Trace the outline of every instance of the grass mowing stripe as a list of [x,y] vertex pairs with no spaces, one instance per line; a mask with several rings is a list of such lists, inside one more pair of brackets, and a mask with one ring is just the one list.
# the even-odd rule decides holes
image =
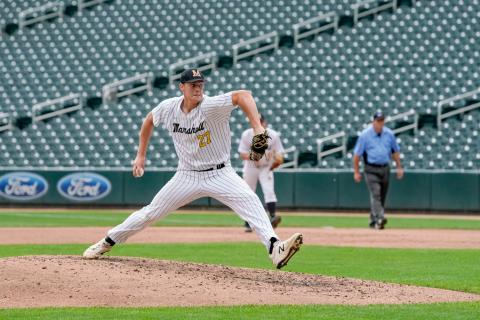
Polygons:
[[448,303],[404,305],[379,305],[357,306],[323,305],[275,306],[240,306],[218,307],[190,307],[136,308],[52,308],[30,309],[8,309],[0,310],[0,319],[30,319],[37,320],[64,319],[67,314],[69,319],[77,320],[94,319],[110,320],[117,319],[141,319],[145,320],[156,319],[208,319],[212,320],[229,319],[289,319],[317,319],[321,320],[328,319],[354,319],[375,320],[380,319],[403,320],[419,319],[460,320],[477,320],[480,316],[480,303],[475,302],[471,303]]
[[100,215],[94,214],[71,213],[65,212],[67,213],[1,213],[2,218],[9,219],[21,218],[38,219],[67,219],[72,220],[77,219],[90,220],[94,221],[99,220],[109,220],[107,221],[118,220],[127,216],[124,214],[104,214]]
[[[80,226],[113,226],[122,222],[129,214],[127,213],[105,213],[101,211],[97,212],[88,211],[84,212],[76,212],[78,211],[66,212],[18,212],[17,213],[7,212],[0,213],[0,227],[17,227]],[[172,214],[163,220],[159,221],[154,225],[161,226],[235,226],[242,227],[242,222],[233,212],[227,213],[203,213],[199,214],[193,213]],[[368,224],[368,218],[361,216],[301,216],[303,215],[296,216],[292,215],[283,217],[282,226],[295,227],[324,227],[328,226],[342,228],[365,228]],[[474,220],[460,219],[456,220],[444,219],[412,218],[397,217],[393,216],[389,218],[388,228],[414,228],[418,229],[427,228],[452,229],[461,229],[480,230],[480,220]]]
[[[472,249],[451,250],[447,249],[396,249],[374,248],[346,248],[305,245],[295,258],[284,270],[307,273],[340,276],[433,287],[470,292],[480,294],[480,250]],[[116,247],[112,252],[113,255],[126,256],[133,256],[207,263],[256,268],[273,268],[262,245],[255,243],[217,243],[213,244],[127,244]],[[81,254],[87,245],[6,245],[0,246],[0,256],[10,256],[40,254]]]

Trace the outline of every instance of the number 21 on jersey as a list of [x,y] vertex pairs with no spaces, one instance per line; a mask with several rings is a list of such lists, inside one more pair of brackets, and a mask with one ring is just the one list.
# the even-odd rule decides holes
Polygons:
[[197,139],[199,140],[199,146],[200,148],[204,148],[205,147],[211,143],[211,140],[210,131],[206,131],[205,133],[197,135]]

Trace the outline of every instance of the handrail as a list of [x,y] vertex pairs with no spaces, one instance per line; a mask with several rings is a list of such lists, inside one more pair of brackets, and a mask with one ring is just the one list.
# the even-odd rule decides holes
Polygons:
[[[120,97],[130,95],[139,92],[147,90],[148,92],[152,91],[152,77],[151,73],[146,72],[146,73],[141,74],[120,80],[107,84],[102,87],[102,97],[103,103],[107,103],[111,101],[116,101]],[[146,82],[143,85],[134,87],[129,89],[119,90],[122,86],[129,84],[133,84],[138,81]]]
[[12,118],[10,114],[4,112],[0,112],[0,122],[3,120],[7,120],[5,124],[1,125],[0,126],[0,132],[13,129]]
[[[326,14],[321,14],[317,16],[293,25],[293,30],[294,44],[298,43],[299,40],[304,38],[333,28],[335,32],[338,28],[338,22],[339,18],[335,12],[330,12]],[[309,28],[313,24],[318,22],[325,21],[333,20],[332,21],[322,26],[313,28],[307,31],[301,32],[301,28],[305,27]]]
[[404,125],[404,126],[393,129],[392,130],[394,134],[395,134],[413,129],[415,133],[417,132],[418,128],[418,120],[419,118],[417,113],[412,109],[409,111],[391,116],[387,116],[386,120],[385,118],[385,123],[394,121],[408,117],[413,115],[414,117],[414,122],[410,124]]
[[177,68],[182,67],[196,65],[200,62],[205,61],[209,62],[208,64],[198,67],[197,70],[201,72],[208,70],[215,70],[217,60],[217,56],[216,52],[211,52],[203,54],[188,59],[182,60],[170,65],[169,70],[169,79],[170,83],[180,78],[182,73],[176,73]]
[[[32,122],[36,122],[67,113],[69,113],[80,109],[83,107],[81,98],[79,94],[72,94],[51,100],[47,100],[43,102],[33,105],[32,110]],[[36,114],[40,112],[46,107],[57,105],[71,100],[72,101],[79,100],[71,106],[39,115]]]
[[[249,57],[269,50],[278,48],[279,42],[279,38],[278,33],[275,31],[257,37],[234,44],[232,48],[233,52],[233,63],[237,63],[239,60],[244,59]],[[242,53],[239,53],[240,48],[247,47],[254,44],[260,44],[266,40],[271,40],[271,43],[265,46],[258,47],[254,49],[246,51]]]
[[390,9],[395,10],[396,10],[397,6],[397,0],[391,0],[391,1],[366,10],[361,12],[360,11],[359,9],[363,6],[365,6],[374,3],[378,3],[378,1],[376,0],[364,0],[352,5],[352,8],[354,12],[354,25],[358,24],[359,19],[370,15],[374,15],[378,13],[379,12]]
[[79,11],[81,11],[85,8],[87,8],[107,1],[109,0],[78,0],[78,7]]
[[[37,7],[34,7],[24,10],[19,13],[18,20],[19,27],[22,28],[29,25],[56,17],[63,17],[64,8],[64,4],[60,2],[49,2],[45,4]],[[28,17],[33,14],[32,18]]]
[[293,160],[288,162],[283,163],[278,167],[279,169],[284,168],[291,168],[289,167],[297,168],[298,166],[298,161],[299,153],[296,148],[295,145],[284,150],[284,154],[293,153]]
[[442,124],[442,120],[451,117],[480,107],[480,101],[464,107],[462,107],[442,114],[444,106],[453,102],[467,98],[473,97],[480,93],[480,88],[477,89],[461,94],[442,100],[437,103],[437,128],[441,130]]
[[[346,139],[347,137],[345,132],[341,130],[341,132],[318,139],[317,140],[317,157],[319,164],[323,157],[339,152],[341,152],[345,157],[346,151]],[[340,138],[342,139],[342,143],[340,146],[324,151],[322,149],[324,143],[331,140],[339,139]]]

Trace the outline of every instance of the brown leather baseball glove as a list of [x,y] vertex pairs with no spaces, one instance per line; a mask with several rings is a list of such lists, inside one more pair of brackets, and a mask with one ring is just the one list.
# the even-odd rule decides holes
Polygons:
[[259,161],[264,155],[268,147],[268,139],[270,139],[266,130],[264,131],[266,132],[259,134],[255,135],[252,139],[251,149],[250,152],[249,156],[250,160],[255,161]]

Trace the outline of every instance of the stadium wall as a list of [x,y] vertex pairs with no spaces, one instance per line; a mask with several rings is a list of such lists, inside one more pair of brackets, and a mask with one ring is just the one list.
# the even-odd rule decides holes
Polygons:
[[[0,205],[5,206],[46,205],[90,205],[94,206],[107,205],[118,206],[141,205],[149,203],[156,193],[175,173],[171,170],[159,170],[149,171],[140,179],[133,178],[130,171],[68,171],[64,170],[50,171],[17,171],[5,170],[0,172]],[[399,210],[480,212],[480,172],[443,172],[423,171],[421,172],[407,172],[403,180],[396,180],[393,172],[387,201],[387,208]],[[318,209],[367,209],[369,205],[369,194],[364,182],[357,184],[353,180],[351,171],[285,171],[276,172],[275,179],[279,207],[287,208]],[[191,203],[192,207],[217,207],[222,205],[214,199],[203,198]],[[260,188],[256,192],[263,198]]]

